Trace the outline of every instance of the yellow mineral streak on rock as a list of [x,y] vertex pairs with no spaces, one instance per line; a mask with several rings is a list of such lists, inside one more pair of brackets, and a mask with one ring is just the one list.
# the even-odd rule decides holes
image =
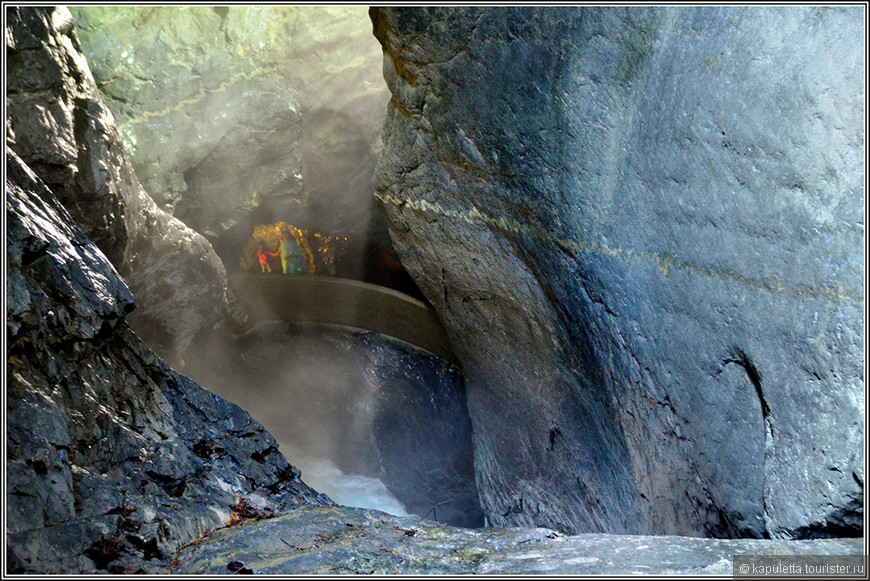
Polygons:
[[[466,211],[445,209],[439,203],[426,200],[399,199],[391,195],[378,193],[374,196],[383,204],[399,208],[408,208],[420,213],[452,218],[472,225],[483,226],[506,233],[526,235],[540,243],[551,244],[573,253],[587,252],[624,261],[633,261],[653,265],[667,278],[677,269],[691,272],[699,276],[733,281],[750,290],[764,294],[776,294],[792,300],[820,299],[835,303],[863,302],[862,292],[847,288],[838,282],[818,287],[803,286],[796,289],[786,288],[782,283],[771,276],[761,279],[750,278],[728,269],[713,269],[680,259],[668,253],[658,254],[632,248],[614,248],[594,240],[578,240],[559,237],[540,225],[524,223],[505,216],[488,216],[476,208]],[[759,272],[772,272],[772,270],[762,268]]]

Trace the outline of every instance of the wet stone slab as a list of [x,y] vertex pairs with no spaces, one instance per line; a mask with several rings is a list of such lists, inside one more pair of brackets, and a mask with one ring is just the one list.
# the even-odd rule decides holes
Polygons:
[[170,574],[254,574],[277,575],[302,574],[494,574],[594,575],[675,574],[732,575],[732,558],[734,554],[819,555],[861,555],[863,539],[833,539],[796,541],[743,539],[724,540],[681,537],[592,534],[566,536],[545,528],[465,529],[441,526],[435,522],[406,517],[395,517],[373,510],[337,507],[305,507],[275,518],[247,522],[217,530],[184,549],[169,567]]

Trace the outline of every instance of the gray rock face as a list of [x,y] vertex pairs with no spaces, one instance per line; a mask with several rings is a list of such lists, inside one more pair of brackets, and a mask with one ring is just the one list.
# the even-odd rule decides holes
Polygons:
[[122,140],[110,112],[102,103],[81,48],[69,11],[64,8],[12,8],[7,21],[7,132],[11,132],[17,153],[43,180],[74,217],[81,229],[112,261],[137,298],[137,311],[129,318],[133,328],[173,365],[181,365],[184,351],[197,331],[214,322],[226,307],[226,272],[222,263],[205,238],[186,227],[183,223],[160,210],[139,184],[125,154]]
[[81,6],[71,9],[96,80],[125,138],[132,164],[144,187],[164,209],[210,239],[230,269],[234,268],[254,225],[283,220],[303,228],[371,237],[389,245],[385,224],[374,199],[371,178],[381,143],[380,134],[388,92],[380,74],[381,51],[368,22],[365,7],[246,6],[124,7]]
[[402,260],[441,316],[463,365],[474,438],[477,482],[490,525],[548,526],[562,531],[789,537],[861,534],[863,511],[863,331],[864,229],[863,19],[860,8],[516,8],[372,9],[375,33],[384,47],[384,74],[393,95],[375,185]]
[[212,530],[237,520],[275,514],[306,503],[322,506],[332,504],[299,481],[299,474],[277,451],[275,440],[241,408],[213,395],[171,369],[131,332],[124,319],[134,306],[132,294],[102,252],[76,227],[71,216],[11,148],[7,150],[6,194],[6,318],[7,336],[6,561],[9,573],[129,573],[159,571],[180,548]]

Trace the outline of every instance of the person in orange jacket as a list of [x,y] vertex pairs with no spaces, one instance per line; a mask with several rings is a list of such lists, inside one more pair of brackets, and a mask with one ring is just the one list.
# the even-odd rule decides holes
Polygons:
[[261,268],[262,273],[272,273],[271,267],[269,263],[268,256],[278,256],[278,254],[270,251],[266,248],[265,243],[261,241],[257,250],[257,254]]

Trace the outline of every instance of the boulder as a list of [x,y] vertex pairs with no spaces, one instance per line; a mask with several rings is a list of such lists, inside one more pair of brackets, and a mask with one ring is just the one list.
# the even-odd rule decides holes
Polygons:
[[474,442],[477,485],[491,526],[545,526],[563,531],[786,538],[862,534],[864,482],[864,121],[864,19],[860,7],[447,7],[370,9],[375,33],[384,48],[384,75],[392,93],[376,177],[377,195],[401,259],[444,322],[464,371]]

